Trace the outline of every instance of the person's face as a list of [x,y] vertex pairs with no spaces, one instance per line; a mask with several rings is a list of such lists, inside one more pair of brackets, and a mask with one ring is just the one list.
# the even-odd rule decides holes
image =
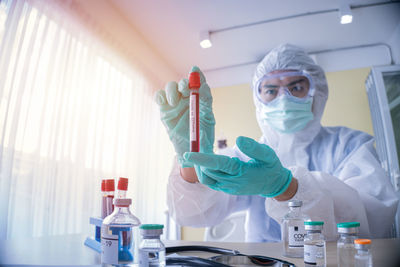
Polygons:
[[[307,77],[299,75],[296,76],[288,75],[291,71],[274,71],[269,73],[266,79],[261,82],[259,86],[259,96],[264,103],[272,102],[271,101],[282,94],[289,94],[299,98],[303,98],[307,96],[310,88],[310,83]],[[269,78],[268,76],[273,76]]]

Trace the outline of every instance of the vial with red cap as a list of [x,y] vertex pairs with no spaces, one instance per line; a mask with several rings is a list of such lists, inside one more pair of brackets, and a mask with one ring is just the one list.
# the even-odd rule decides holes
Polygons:
[[128,186],[128,178],[120,177],[118,182],[117,189],[117,198],[126,198]]
[[128,198],[115,198],[113,202],[115,209],[112,214],[106,217],[103,221],[101,229],[101,260],[102,266],[136,266],[138,262],[137,252],[138,253],[137,245],[138,237],[138,227],[141,223],[139,219],[131,213],[129,207],[133,201]]

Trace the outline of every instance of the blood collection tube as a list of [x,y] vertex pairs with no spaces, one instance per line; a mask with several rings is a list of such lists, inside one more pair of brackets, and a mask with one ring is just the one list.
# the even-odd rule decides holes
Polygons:
[[189,122],[190,126],[190,152],[199,152],[200,148],[199,124],[199,89],[201,84],[200,81],[199,67],[193,66],[189,76],[190,101],[189,107],[190,111],[190,118]]
[[113,202],[114,196],[115,186],[114,179],[107,179],[105,182],[105,187],[107,195],[106,197],[107,211],[107,216],[111,214],[113,212],[114,208]]
[[118,183],[117,190],[117,198],[126,198],[127,191],[128,187],[128,178],[126,178],[120,177]]
[[[105,182],[104,178],[103,180],[101,180],[101,218],[104,219],[107,215],[107,206]],[[95,240],[99,241],[100,243],[101,239],[101,228],[100,226],[96,226],[95,231]]]
[[107,199],[106,184],[106,180],[104,179],[102,179],[101,184],[101,193],[102,197],[101,208],[101,218],[104,219],[107,215]]

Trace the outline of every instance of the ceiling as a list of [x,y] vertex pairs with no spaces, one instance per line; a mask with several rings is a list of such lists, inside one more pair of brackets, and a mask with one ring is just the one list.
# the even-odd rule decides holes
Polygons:
[[[140,33],[147,42],[168,64],[175,72],[182,76],[186,76],[192,65],[197,65],[208,75],[212,77],[213,73],[225,73],[222,80],[235,79],[239,82],[249,81],[250,72],[239,78],[241,71],[231,72],[230,77],[225,74],[230,71],[245,66],[250,66],[253,71],[257,62],[261,60],[269,50],[281,43],[290,43],[303,47],[308,52],[317,54],[321,51],[331,50],[363,46],[368,47],[381,43],[386,44],[391,39],[395,32],[400,30],[400,1],[370,0],[356,0],[350,1],[353,15],[353,23],[344,25],[340,24],[338,15],[339,1],[302,0],[147,0],[111,0],[112,4],[128,19],[134,29]],[[212,48],[202,49],[199,45],[199,33],[206,30],[211,32]],[[223,86],[229,84],[219,81],[218,85]]]

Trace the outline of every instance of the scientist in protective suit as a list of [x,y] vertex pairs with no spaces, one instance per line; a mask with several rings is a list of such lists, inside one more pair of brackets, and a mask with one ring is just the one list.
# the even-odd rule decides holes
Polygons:
[[206,227],[216,225],[233,212],[247,209],[246,228],[246,242],[266,242],[281,241],[280,221],[288,211],[288,200],[297,199],[303,202],[302,210],[314,220],[324,221],[324,234],[328,240],[335,240],[337,231],[336,223],[356,221],[360,223],[360,237],[382,238],[389,236],[398,204],[398,200],[388,177],[382,169],[375,150],[373,137],[365,133],[344,127],[322,127],[320,122],[328,96],[328,87],[324,72],[303,50],[295,46],[286,44],[277,47],[268,53],[258,65],[253,78],[252,85],[257,120],[263,134],[258,142],[246,137],[238,137],[229,155],[217,155],[213,153],[215,119],[212,110],[212,95],[201,71],[200,104],[200,153],[189,153],[189,92],[187,79],[168,83],[165,89],[156,92],[156,101],[160,107],[161,117],[177,154],[177,160],[168,181],[168,207],[173,217],[180,226]]

